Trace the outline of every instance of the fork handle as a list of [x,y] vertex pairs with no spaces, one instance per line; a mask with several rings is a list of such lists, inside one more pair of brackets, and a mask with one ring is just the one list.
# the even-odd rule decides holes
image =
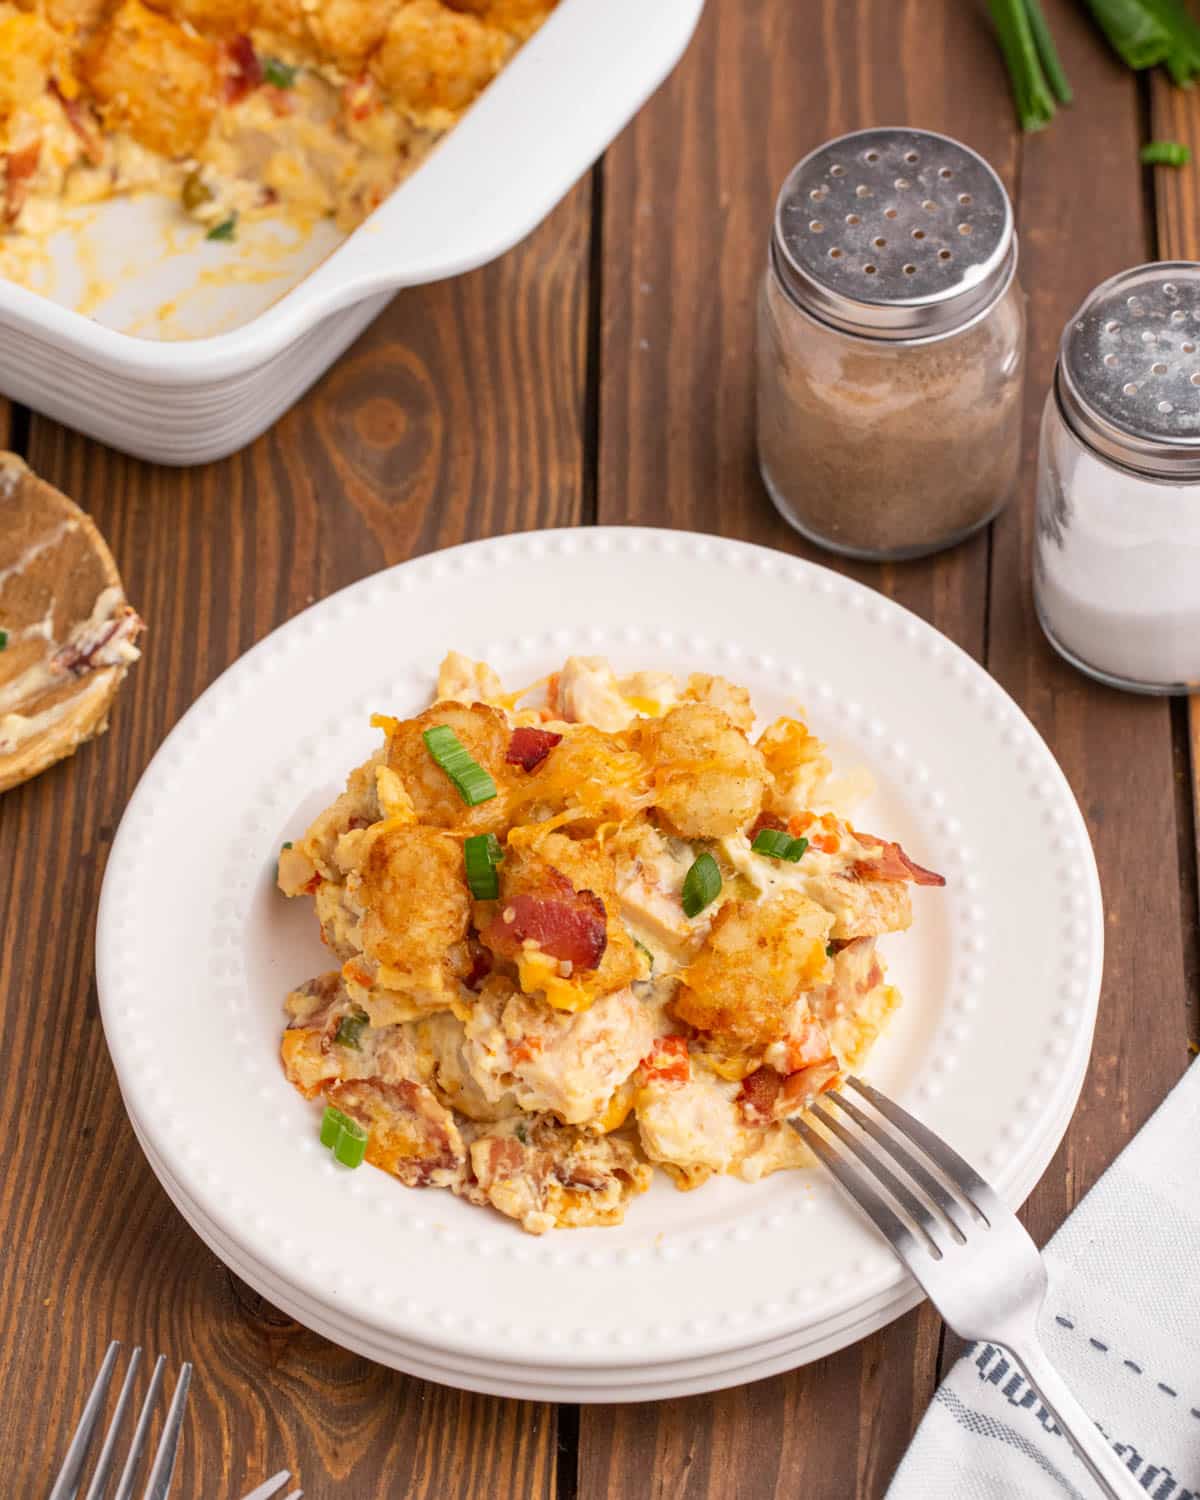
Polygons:
[[1145,1491],[1112,1448],[1108,1440],[1070,1390],[1035,1339],[1004,1345],[1018,1364],[1103,1494],[1111,1500],[1146,1500]]

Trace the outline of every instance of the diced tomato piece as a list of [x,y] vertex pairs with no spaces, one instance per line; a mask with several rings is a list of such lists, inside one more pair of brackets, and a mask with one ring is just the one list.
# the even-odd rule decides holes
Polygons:
[[654,1079],[666,1082],[687,1082],[690,1078],[690,1063],[687,1038],[680,1035],[666,1035],[656,1040],[647,1056],[643,1059],[640,1066],[647,1080]]
[[519,765],[527,772],[531,772],[539,766],[549,753],[564,738],[561,734],[532,727],[522,727],[514,729],[505,758],[508,764]]

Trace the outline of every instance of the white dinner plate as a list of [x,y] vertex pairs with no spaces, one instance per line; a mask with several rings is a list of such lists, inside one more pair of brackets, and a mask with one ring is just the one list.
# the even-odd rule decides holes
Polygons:
[[293,1092],[277,1064],[284,994],[327,964],[310,910],[273,892],[274,857],[377,743],[370,712],[414,713],[428,702],[440,657],[449,646],[489,660],[511,684],[534,680],[574,651],[607,654],[620,669],[713,670],[747,684],[764,719],[802,703],[841,767],[867,765],[878,788],[855,822],[901,841],[916,860],[947,875],[946,889],[915,891],[915,926],[883,945],[906,1001],[866,1072],[959,1148],[1014,1202],[1030,1189],[1060,1141],[1087,1061],[1101,977],[1102,921],[1098,879],[1086,829],[1063,775],[1029,722],[992,679],[946,638],[889,600],[829,571],[764,549],[686,533],[594,527],[473,543],[393,568],[316,605],[253,648],[208,690],[167,739],[130,800],[106,872],[96,941],[103,1024],[125,1097],[155,1155],[206,1227],[309,1312],[307,1322],[344,1308],[379,1344],[491,1365],[615,1371],[706,1359],[844,1324],[863,1308],[901,1305],[909,1284],[890,1254],[816,1173],[780,1173],[754,1186],[723,1178],[681,1195],[663,1179],[631,1206],[624,1226],[527,1237],[512,1222],[437,1191],[408,1191],[380,1172],[340,1170],[316,1142],[320,1107]]
[[[345,1347],[385,1365],[428,1380],[489,1394],[529,1400],[599,1403],[662,1400],[748,1383],[820,1359],[871,1333],[915,1306],[922,1294],[911,1282],[889,1296],[864,1302],[854,1312],[785,1337],[692,1360],[637,1364],[626,1367],[566,1368],[547,1362],[512,1364],[452,1356],[395,1338],[380,1337],[376,1331],[353,1316],[353,1302],[340,1308],[313,1304],[263,1267],[248,1261],[219,1228],[209,1223],[158,1158],[131,1111],[133,1129],[163,1187],[189,1225],[236,1274],[292,1317]],[[1059,1124],[1060,1135],[1065,1130],[1077,1098],[1078,1086]]]

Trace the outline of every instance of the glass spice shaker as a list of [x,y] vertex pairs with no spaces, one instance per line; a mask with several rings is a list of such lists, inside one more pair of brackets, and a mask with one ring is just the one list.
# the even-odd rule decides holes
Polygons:
[[1010,201],[997,175],[976,152],[942,135],[908,128],[878,128],[848,134],[815,150],[795,167],[780,190],[758,316],[758,453],[765,486],[785,521],[819,544],[845,554],[872,559],[909,558],[951,546],[995,517],[1014,492],[1018,467],[1025,344],[1024,302],[1016,278],[1017,245]]
[[1043,630],[1056,649],[1077,667],[1112,686],[1152,693],[1185,692],[1200,685],[1200,263],[1176,262],[1141,266],[1116,275],[1091,293],[1064,331],[1052,386],[1042,416],[1034,561],[1035,602]]

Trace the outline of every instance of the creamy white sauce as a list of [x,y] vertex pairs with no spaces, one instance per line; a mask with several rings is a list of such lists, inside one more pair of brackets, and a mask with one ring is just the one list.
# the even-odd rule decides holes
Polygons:
[[23,715],[19,713],[9,713],[0,718],[0,755],[11,754],[25,741],[40,733],[87,703],[91,697],[96,696],[106,688],[110,669],[101,672],[89,683],[83,694],[73,696],[49,707],[36,715]]
[[[42,714],[29,719],[15,712],[20,706],[62,685],[67,678],[67,670],[58,659],[66,652],[93,653],[88,669],[102,671],[107,668],[126,666],[140,658],[140,652],[131,639],[140,622],[132,610],[111,638],[96,650],[95,643],[111,623],[114,614],[126,607],[120,587],[110,586],[100,592],[89,617],[74,628],[62,645],[0,686],[0,714],[29,723],[42,719]],[[53,611],[53,605],[43,620],[19,633],[39,636],[55,647],[50,627]],[[26,729],[18,737],[25,738],[35,731]]]

